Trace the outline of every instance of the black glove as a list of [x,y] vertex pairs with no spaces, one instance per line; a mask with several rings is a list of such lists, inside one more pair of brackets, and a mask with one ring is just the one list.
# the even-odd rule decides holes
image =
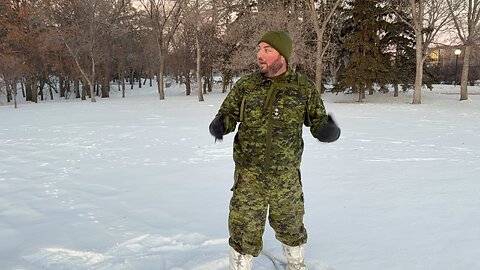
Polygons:
[[322,142],[324,142],[328,143],[336,141],[340,136],[341,131],[339,127],[338,127],[333,119],[329,113],[328,118],[328,123],[318,129],[315,137]]
[[215,117],[213,121],[210,123],[209,128],[210,134],[215,137],[216,140],[222,140],[225,133],[224,120],[224,116],[220,115],[220,116]]

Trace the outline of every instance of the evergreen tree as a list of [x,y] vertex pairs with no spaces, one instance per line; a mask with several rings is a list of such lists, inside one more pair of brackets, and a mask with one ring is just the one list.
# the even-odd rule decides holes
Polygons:
[[[395,14],[391,12],[385,15],[388,22],[384,25],[384,29],[385,34],[381,40],[381,50],[385,52],[391,60],[388,74],[387,75],[387,81],[393,85],[395,91],[394,96],[398,96],[399,88],[401,84],[403,92],[413,87],[415,75],[415,67],[416,63],[415,56],[415,36],[413,30],[401,19]],[[407,18],[406,13],[402,18]],[[397,12],[402,13],[402,10]]]
[[383,29],[388,22],[385,21],[385,13],[378,0],[357,0],[348,2],[345,11],[345,15],[349,17],[343,31],[346,38],[343,44],[343,48],[348,58],[345,70],[339,77],[339,81],[335,87],[335,91],[343,91],[350,89],[355,93],[359,94],[359,103],[365,98],[365,91],[368,89],[373,89],[373,85],[376,81],[382,85],[386,84],[389,67],[389,60],[388,56],[382,52],[380,35],[384,35]]

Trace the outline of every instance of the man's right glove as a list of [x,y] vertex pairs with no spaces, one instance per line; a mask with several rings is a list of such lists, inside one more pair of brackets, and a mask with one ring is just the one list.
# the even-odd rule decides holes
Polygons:
[[225,135],[224,118],[224,116],[220,115],[216,117],[215,117],[210,124],[209,127],[210,134],[215,137],[216,140],[221,140],[223,139],[223,135]]
[[315,137],[319,140],[319,141],[328,143],[336,141],[340,136],[341,131],[339,127],[338,127],[333,119],[329,113],[328,118],[328,123],[318,129]]

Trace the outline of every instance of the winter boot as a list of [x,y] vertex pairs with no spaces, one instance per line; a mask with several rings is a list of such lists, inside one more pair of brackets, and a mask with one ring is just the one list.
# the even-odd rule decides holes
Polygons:
[[244,255],[239,253],[232,248],[230,248],[229,262],[230,266],[230,270],[251,270],[251,268],[253,257],[252,255],[246,254]]
[[304,262],[304,255],[305,245],[303,245],[292,247],[284,244],[283,247],[284,254],[287,259],[288,264],[286,270],[307,270],[307,268]]

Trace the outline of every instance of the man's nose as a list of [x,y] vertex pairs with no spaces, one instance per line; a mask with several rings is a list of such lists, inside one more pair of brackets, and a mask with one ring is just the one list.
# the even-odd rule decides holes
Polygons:
[[257,59],[263,59],[263,54],[262,50],[259,50],[257,53]]

